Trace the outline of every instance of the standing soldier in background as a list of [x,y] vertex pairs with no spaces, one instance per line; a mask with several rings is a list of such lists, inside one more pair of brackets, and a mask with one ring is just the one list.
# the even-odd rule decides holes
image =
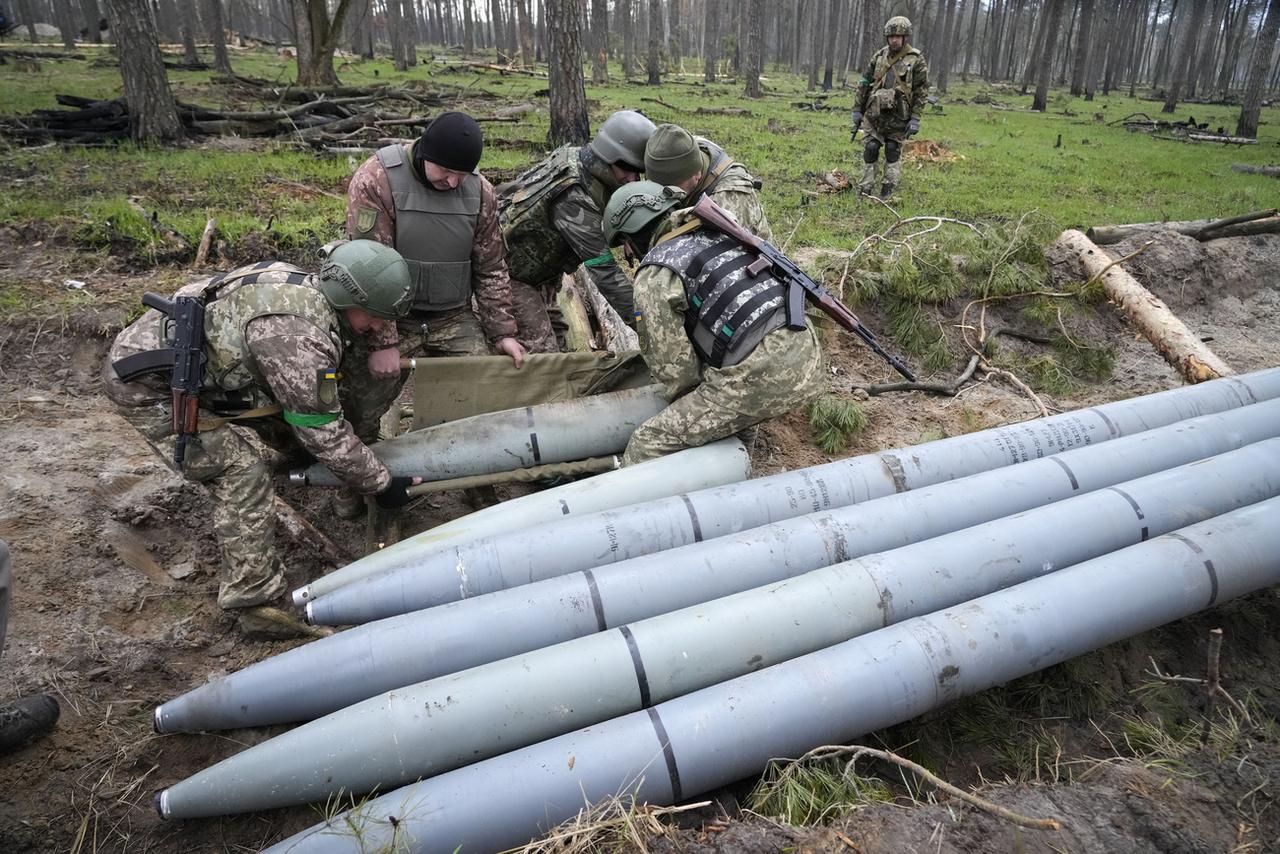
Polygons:
[[852,140],[862,130],[865,134],[863,174],[858,186],[862,194],[871,195],[875,190],[876,163],[882,146],[885,154],[885,169],[879,197],[888,199],[900,181],[902,142],[919,131],[921,116],[929,94],[927,63],[920,51],[909,43],[912,27],[910,19],[896,15],[886,22],[884,29],[887,44],[873,55],[858,85],[852,115]]
[[[400,507],[410,499],[406,491],[417,479],[393,476],[354,433],[340,402],[353,360],[367,358],[353,343],[375,338],[408,310],[413,294],[408,268],[397,252],[373,241],[351,241],[333,248],[317,276],[278,261],[256,264],[183,287],[175,296],[169,317],[153,308],[117,335],[102,370],[103,390],[124,418],[189,481],[205,484],[213,498],[212,522],[223,563],[218,606],[237,613],[244,633],[291,637],[316,634],[312,628],[274,606],[287,591],[282,564],[274,546],[276,517],[271,473],[254,446],[231,425],[252,428],[265,443],[288,456],[310,456],[322,462],[356,492],[373,496],[381,507]],[[184,430],[175,433],[175,402]]]
[[772,241],[772,233],[757,192],[761,185],[743,165],[729,157],[721,147],[674,124],[662,124],[654,132],[645,148],[645,163],[646,179],[661,185],[677,187],[686,195],[679,207],[692,207],[704,195],[732,214],[739,223],[763,239]]
[[563,275],[584,264],[600,292],[626,323],[632,323],[632,284],[614,258],[603,237],[601,213],[611,194],[622,185],[638,180],[644,166],[644,149],[655,125],[638,111],[617,111],[604,121],[594,139],[584,147],[564,145],[499,190],[498,210],[507,254],[516,318],[522,343],[530,352],[555,352],[563,348],[563,321],[554,301]]
[[611,246],[624,241],[634,255],[643,257],[636,275],[634,291],[641,351],[653,377],[663,384],[670,405],[635,429],[623,456],[626,466],[727,437],[799,407],[821,393],[825,384],[822,353],[815,331],[800,313],[798,330],[789,325],[786,286],[767,270],[754,274],[748,268],[757,256],[746,245],[704,224],[688,210],[671,212],[687,203],[680,192],[645,179],[617,190],[604,212],[605,237]]
[[398,367],[401,355],[445,356],[486,355],[491,349],[522,364],[524,351],[515,338],[516,328],[494,187],[476,170],[484,147],[480,124],[462,112],[446,112],[435,118],[414,145],[387,145],[366,161],[354,174],[348,191],[347,230],[350,238],[374,240],[397,249],[407,262],[414,287],[411,311],[374,344],[367,360],[369,376],[352,386],[362,398],[353,413],[358,434],[367,439],[375,438],[378,421],[398,395],[407,377]]

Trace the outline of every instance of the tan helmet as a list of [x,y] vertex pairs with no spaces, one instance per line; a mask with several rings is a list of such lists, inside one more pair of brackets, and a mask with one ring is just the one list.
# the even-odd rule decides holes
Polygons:
[[912,25],[910,20],[904,16],[894,16],[887,21],[884,27],[884,36],[887,37],[896,35],[906,37],[911,35],[912,31]]

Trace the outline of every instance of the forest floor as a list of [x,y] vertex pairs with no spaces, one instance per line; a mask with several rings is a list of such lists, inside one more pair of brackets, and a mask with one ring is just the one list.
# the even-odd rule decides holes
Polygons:
[[[177,479],[102,398],[97,376],[108,341],[135,312],[142,290],[165,290],[201,273],[163,250],[128,198],[194,240],[210,215],[225,225],[209,269],[281,255],[303,263],[318,244],[341,234],[344,182],[357,163],[268,142],[212,141],[179,150],[8,148],[0,164],[0,535],[13,546],[16,591],[0,676],[0,700],[39,690],[57,696],[63,717],[53,734],[0,761],[0,850],[19,852],[253,851],[319,820],[320,808],[299,808],[225,819],[162,823],[151,808],[151,792],[280,731],[280,727],[201,736],[152,734],[152,707],[217,676],[276,653],[285,645],[244,640],[214,604],[217,564],[204,492]],[[614,108],[642,107],[656,120],[677,120],[723,144],[765,179],[765,199],[778,237],[814,273],[842,291],[866,321],[937,380],[952,376],[966,359],[956,326],[971,300],[999,292],[988,322],[1052,334],[1055,344],[1002,343],[997,362],[1023,376],[1051,410],[1066,410],[1178,386],[1178,377],[1062,260],[1040,252],[1063,227],[1130,221],[1212,218],[1276,205],[1280,182],[1231,172],[1230,163],[1280,160],[1280,109],[1265,111],[1262,145],[1233,150],[1153,140],[1106,124],[1152,104],[1113,96],[1087,105],[1058,95],[1045,115],[1019,111],[1031,98],[975,83],[954,87],[923,132],[956,159],[911,159],[895,210],[818,190],[821,172],[857,169],[857,150],[847,145],[848,90],[830,93],[831,111],[797,108],[823,102],[789,75],[775,74],[765,101],[743,101],[737,84],[591,87],[593,125]],[[713,793],[708,807],[653,821],[597,822],[575,850],[955,852],[1261,852],[1279,850],[1280,596],[1264,591],[964,700],[921,719],[859,738],[893,750],[1015,812],[1063,821],[1056,833],[1022,829],[928,789],[890,766],[863,764],[853,779],[831,766],[815,769],[798,791],[777,792],[752,779]],[[1280,365],[1280,239],[1262,236],[1205,243],[1165,233],[1128,267],[1238,372]],[[766,424],[752,461],[758,475],[1032,418],[1038,410],[1023,392],[993,380],[974,383],[954,398],[913,394],[868,398],[854,387],[890,379],[890,371],[850,340],[826,330],[833,395],[862,407],[867,426],[834,456],[819,449],[803,412]],[[518,124],[493,126],[484,167],[495,183],[536,159],[547,130],[542,80],[428,68],[424,85],[448,81],[485,94],[458,103],[479,113],[528,100],[537,108]],[[117,95],[115,70],[50,60],[34,75],[0,67],[0,101],[10,111],[52,106],[52,93]],[[1152,680],[1149,657],[1167,671],[1202,676],[1207,629],[1224,629],[1223,684],[1250,709],[1252,724],[1219,713],[1201,745],[1201,692]],[[360,549],[363,527],[331,518],[326,494],[279,483],[281,494],[345,548]],[[901,215],[962,218],[912,242],[912,253],[884,239],[851,254],[869,234],[884,234]],[[418,503],[406,516],[406,531],[425,529],[469,509],[451,494]],[[232,95],[200,72],[173,72],[180,98],[224,104]],[[329,567],[306,546],[288,545],[284,555],[291,582],[300,583]],[[240,72],[282,80],[289,68],[271,55],[237,56]],[[344,83],[398,80],[388,63],[350,63]],[[1194,105],[1197,120],[1234,126],[1232,107]],[[707,104],[750,109],[751,117],[695,114]],[[971,103],[980,90],[1012,109]],[[1048,302],[1039,289],[1072,294]]]

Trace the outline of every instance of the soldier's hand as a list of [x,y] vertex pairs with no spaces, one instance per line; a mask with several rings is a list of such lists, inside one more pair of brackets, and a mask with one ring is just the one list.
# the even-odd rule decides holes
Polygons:
[[400,373],[400,354],[398,348],[391,347],[370,352],[367,363],[370,374],[376,378],[388,378],[396,376]]
[[393,476],[387,488],[374,496],[375,501],[381,509],[393,509],[401,507],[408,503],[411,498],[407,492],[407,488],[422,483],[422,477]]
[[512,358],[517,369],[523,366],[525,358],[525,349],[515,338],[507,337],[498,340],[494,346],[495,350]]
[[907,136],[915,136],[919,132],[920,126],[920,121],[916,117],[909,120]]

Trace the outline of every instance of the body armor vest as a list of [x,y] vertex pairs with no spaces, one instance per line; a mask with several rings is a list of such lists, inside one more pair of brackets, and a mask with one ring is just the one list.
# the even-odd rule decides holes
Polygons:
[[742,164],[732,160],[720,146],[702,137],[695,137],[695,141],[707,160],[708,165],[701,181],[688,196],[690,204],[694,204],[701,195],[713,194],[717,191],[729,190],[746,192],[758,189],[755,179]]
[[407,262],[414,285],[413,310],[418,312],[441,311],[469,305],[471,294],[471,256],[481,203],[481,177],[473,172],[456,190],[442,192],[421,182],[411,168],[409,146],[391,145],[380,149],[376,155],[385,170],[393,196],[396,214],[395,247]]
[[910,120],[913,105],[915,65],[922,55],[915,47],[907,45],[892,64],[889,60],[893,58],[889,46],[882,47],[874,56],[872,62],[874,76],[864,115],[873,124],[904,124]]
[[246,392],[251,385],[267,388],[244,338],[249,322],[264,316],[287,315],[300,318],[327,333],[341,358],[343,342],[337,313],[319,290],[307,284],[310,274],[286,264],[266,263],[243,268],[213,280],[203,289],[208,301],[205,309],[204,326],[206,363],[203,386],[216,392]]
[[642,266],[660,266],[671,270],[682,278],[689,306],[685,316],[685,329],[695,350],[704,362],[716,368],[732,366],[746,358],[766,335],[786,323],[786,287],[766,271],[753,279],[746,268],[758,257],[733,239],[710,230],[701,229],[659,244],[644,257]]
[[583,148],[565,145],[557,149],[548,157],[499,190],[498,213],[507,250],[507,265],[512,278],[527,284],[538,285],[573,271],[581,262],[552,221],[551,206],[562,194],[575,185],[582,186],[597,203],[604,192],[603,186],[591,176],[582,161]]

